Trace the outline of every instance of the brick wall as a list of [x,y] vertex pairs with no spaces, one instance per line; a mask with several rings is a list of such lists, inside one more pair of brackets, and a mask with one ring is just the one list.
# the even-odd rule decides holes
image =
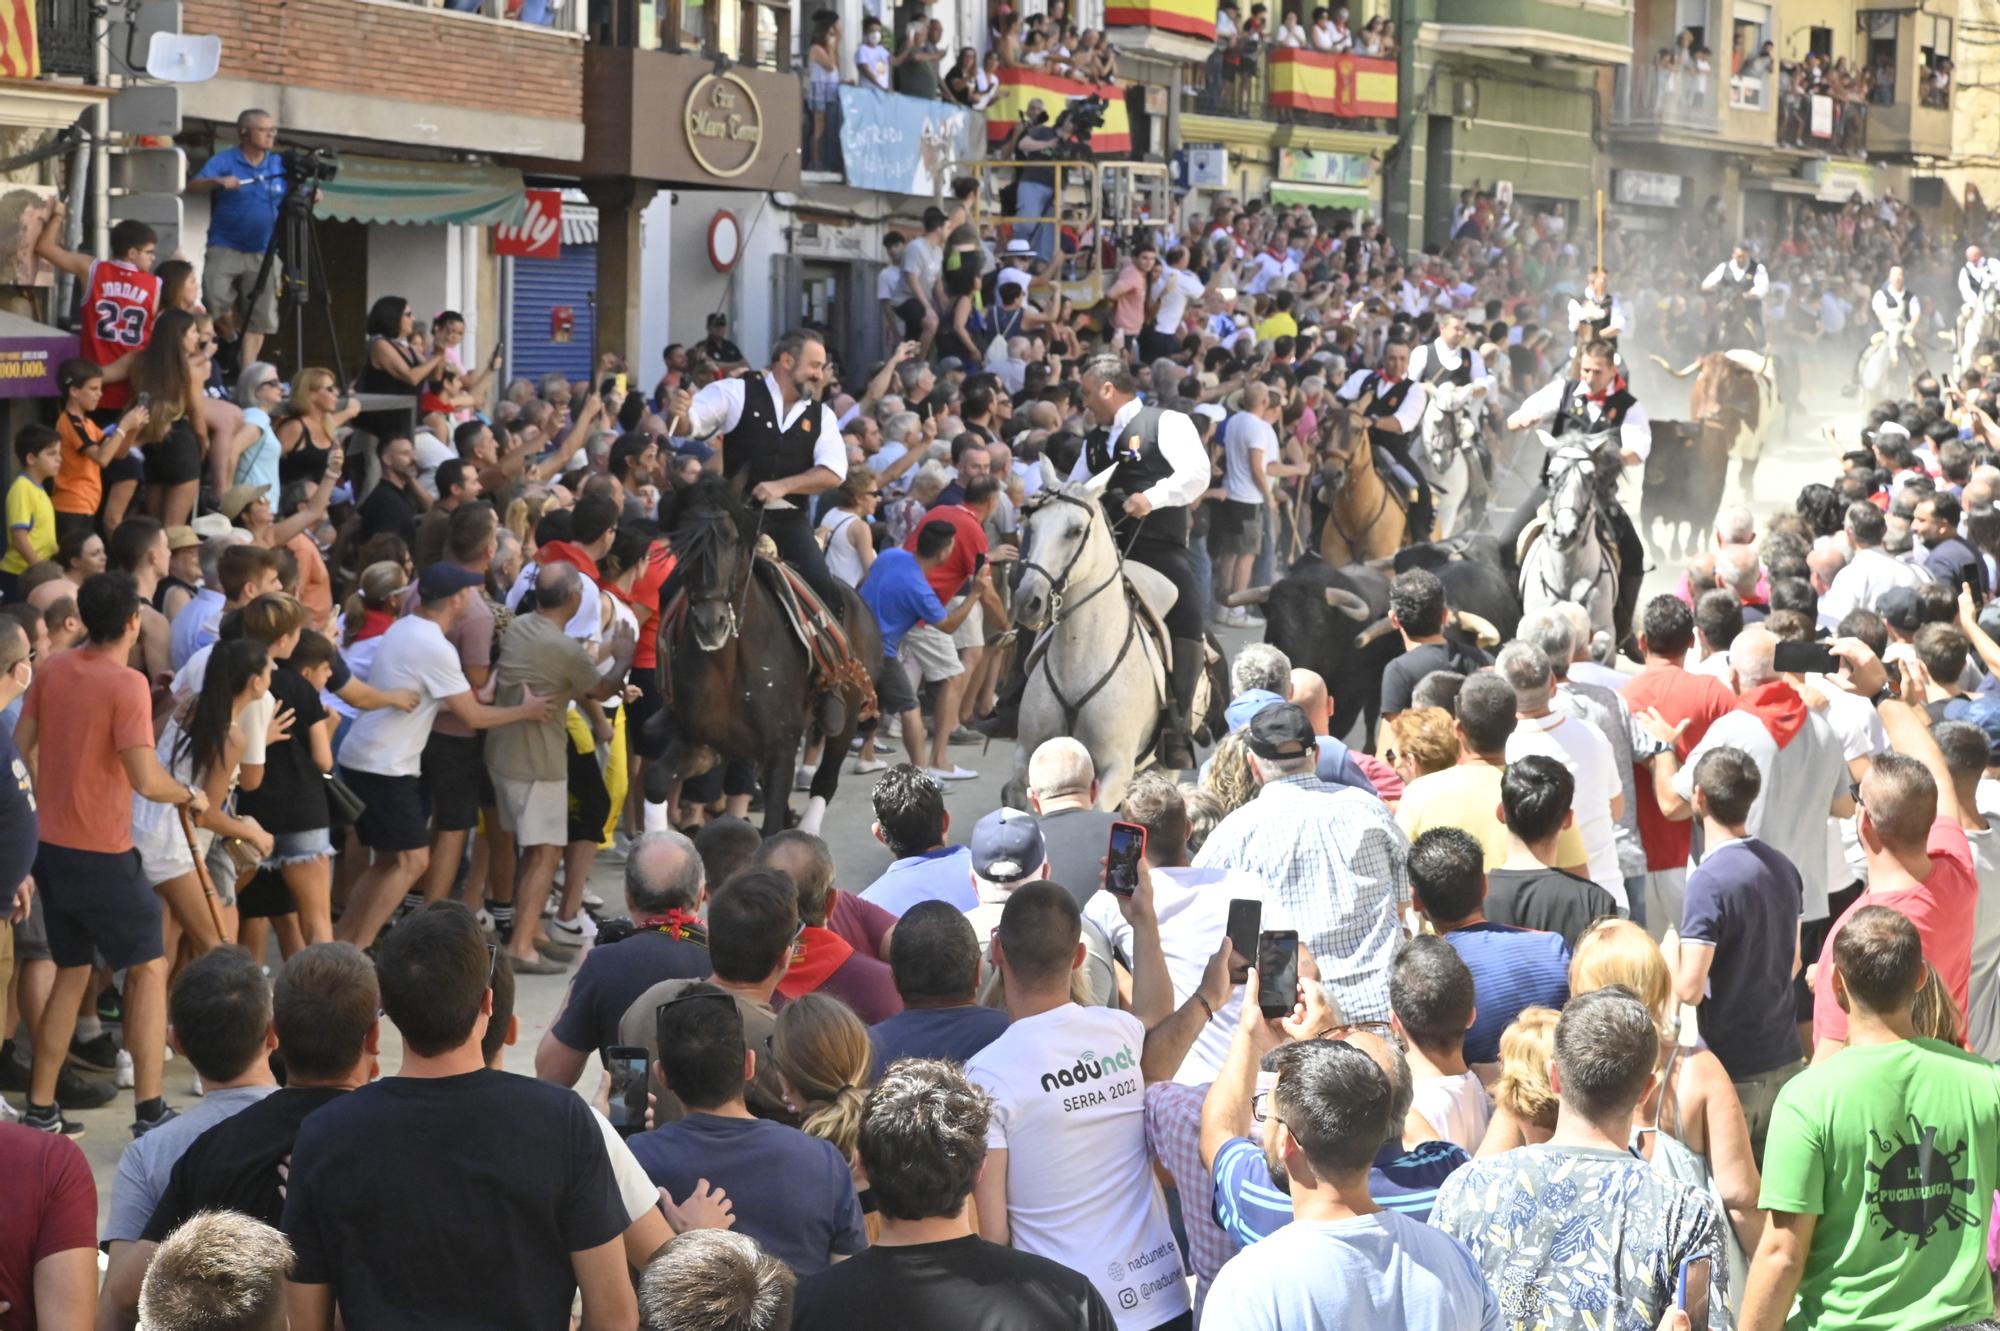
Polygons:
[[411,5],[354,0],[185,0],[183,26],[186,33],[217,34],[223,41],[220,77],[283,84],[566,121],[582,120],[582,41],[543,30],[474,19]]

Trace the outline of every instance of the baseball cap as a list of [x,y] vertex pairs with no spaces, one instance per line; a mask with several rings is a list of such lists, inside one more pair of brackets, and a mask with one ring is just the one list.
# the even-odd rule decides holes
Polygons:
[[419,580],[419,599],[426,604],[444,600],[468,587],[481,586],[484,582],[484,574],[453,564],[441,562],[433,564],[423,572]]
[[1914,589],[1906,587],[1892,587],[1878,598],[1877,610],[1887,624],[1905,634],[1913,634],[1923,624],[1919,594]]
[[1316,751],[1316,736],[1306,715],[1296,704],[1286,702],[1265,707],[1251,719],[1246,729],[1248,747],[1255,756],[1271,760],[1297,759]]
[[166,528],[170,551],[176,551],[200,545],[202,538],[192,526],[176,525]]
[[1988,700],[1973,704],[1963,719],[1978,726],[1985,735],[1989,746],[1989,764],[2000,764],[2000,703]]
[[232,520],[238,518],[252,503],[268,494],[270,487],[266,484],[241,484],[230,487],[224,494],[218,504],[220,512]]
[[714,457],[714,449],[702,441],[690,440],[681,444],[674,450],[677,456],[690,457],[705,465]]
[[998,883],[1017,883],[1031,879],[1040,873],[1047,861],[1046,847],[1036,818],[1026,811],[1002,806],[982,817],[974,827],[969,844],[973,873],[986,881]]

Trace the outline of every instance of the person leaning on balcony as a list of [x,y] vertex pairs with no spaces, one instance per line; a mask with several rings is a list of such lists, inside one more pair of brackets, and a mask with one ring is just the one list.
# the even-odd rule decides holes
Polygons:
[[808,50],[806,98],[811,120],[810,138],[807,159],[809,169],[830,169],[825,147],[841,81],[839,61],[840,43],[840,23],[838,13],[823,9],[814,16],[814,34]]
[[[274,117],[262,109],[243,110],[236,121],[240,145],[216,153],[187,186],[188,194],[213,193],[203,280],[203,299],[211,313],[237,307],[250,300],[288,188],[281,154],[275,150],[277,127]],[[271,271],[248,314],[240,351],[243,365],[257,361],[265,336],[278,330],[276,299],[281,277],[280,261],[274,256]]]

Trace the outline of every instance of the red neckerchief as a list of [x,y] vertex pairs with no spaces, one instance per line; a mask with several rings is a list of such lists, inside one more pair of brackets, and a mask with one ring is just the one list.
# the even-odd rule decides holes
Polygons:
[[849,942],[824,927],[806,926],[795,946],[793,959],[788,970],[776,987],[776,992],[789,1000],[819,989],[856,951]]
[[674,908],[660,916],[648,918],[634,922],[638,930],[656,932],[680,941],[687,941],[706,947],[708,940],[705,928],[698,914]]
[[559,540],[548,542],[536,552],[535,563],[544,566],[553,563],[567,563],[577,568],[595,583],[601,582],[601,578],[596,561],[579,545],[570,541]]
[[1797,690],[1786,680],[1773,680],[1754,688],[1740,697],[1735,710],[1751,713],[1763,724],[1779,748],[1783,748],[1805,727],[1807,715],[1806,705]]
[[384,610],[366,609],[364,614],[361,626],[353,640],[357,642],[383,635],[395,621],[396,617],[392,612]]

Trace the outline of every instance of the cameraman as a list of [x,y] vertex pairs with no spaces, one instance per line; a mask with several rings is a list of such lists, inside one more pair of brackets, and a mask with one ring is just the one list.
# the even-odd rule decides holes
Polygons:
[[[1051,160],[1059,143],[1059,134],[1051,124],[1044,104],[1039,97],[1029,100],[1025,114],[999,155],[1001,160]],[[1019,218],[1055,218],[1055,169],[1051,166],[1026,166],[1019,169],[1016,182],[1015,213]],[[1017,225],[1015,234],[1028,241],[1041,261],[1046,264],[1054,258],[1057,222],[1050,220]]]
[[[239,146],[216,153],[186,187],[189,194],[214,192],[203,278],[203,302],[212,315],[238,306],[250,298],[287,191],[284,162],[275,149],[277,129],[274,117],[262,109],[248,109],[238,116]],[[271,272],[243,323],[241,364],[257,362],[264,337],[277,331],[277,295],[282,271],[274,255]]]

